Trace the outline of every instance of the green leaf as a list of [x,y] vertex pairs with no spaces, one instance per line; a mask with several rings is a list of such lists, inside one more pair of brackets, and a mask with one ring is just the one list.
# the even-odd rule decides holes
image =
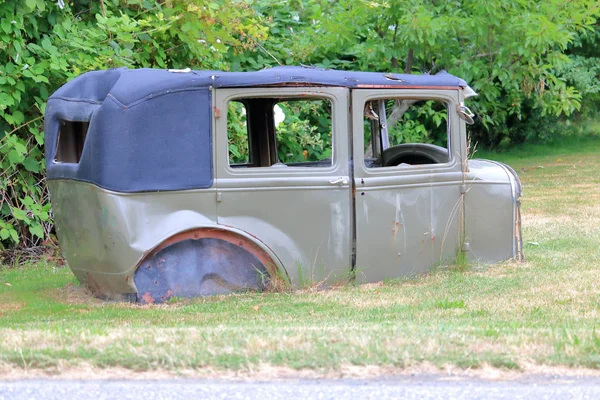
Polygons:
[[25,118],[23,113],[20,111],[14,111],[12,115],[13,119],[13,125],[19,125],[23,123]]
[[8,18],[4,18],[0,23],[0,28],[7,34],[12,32],[12,29],[10,21]]
[[27,148],[23,144],[18,141],[14,141],[13,146],[14,150],[15,150],[20,154],[24,154],[27,152]]
[[36,236],[41,239],[45,238],[44,237],[44,231],[42,225],[38,223],[35,223],[29,226],[29,230],[31,234]]
[[0,239],[5,240],[9,238],[10,234],[9,230],[5,228],[2,228],[0,231]]
[[14,150],[10,150],[8,154],[9,161],[13,164],[19,164],[23,162],[25,158],[23,154],[13,149]]
[[48,37],[44,37],[46,38],[42,39],[41,44],[42,48],[47,51],[50,51],[54,49],[54,47]]
[[14,242],[14,243],[18,244],[19,242],[19,236],[17,231],[13,229],[12,228],[9,232],[11,237]]
[[14,101],[13,97],[6,93],[0,93],[0,106],[4,106],[4,108],[14,105]]
[[25,168],[29,171],[31,172],[38,173],[41,171],[41,166],[39,161],[32,157],[27,157],[22,163]]
[[34,200],[29,196],[27,196],[23,199],[21,199],[22,203],[30,209],[34,204]]
[[44,101],[48,99],[49,95],[48,91],[45,85],[40,85],[40,96]]
[[25,211],[17,208],[12,208],[12,213],[15,218],[15,219],[23,221],[29,221],[30,219]]

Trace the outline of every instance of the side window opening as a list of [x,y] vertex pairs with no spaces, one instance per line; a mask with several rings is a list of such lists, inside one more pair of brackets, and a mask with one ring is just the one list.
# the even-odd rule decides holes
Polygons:
[[364,110],[364,123],[365,165],[370,168],[423,165],[447,163],[450,159],[449,142],[448,107],[446,102],[435,100],[394,99],[379,99],[366,102]]
[[332,165],[332,105],[328,99],[318,98],[247,98],[229,102],[227,122],[229,163],[234,168],[269,167],[327,167]]
[[89,123],[88,121],[75,121],[61,120],[59,123],[59,129],[56,153],[54,160],[57,162],[72,163],[79,163],[83,150],[88,131]]

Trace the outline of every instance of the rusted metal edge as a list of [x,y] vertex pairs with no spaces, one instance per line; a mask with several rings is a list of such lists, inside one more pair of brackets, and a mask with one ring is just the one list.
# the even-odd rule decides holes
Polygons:
[[227,87],[230,88],[256,88],[265,87],[269,88],[274,87],[308,87],[306,88],[315,87],[339,87],[353,89],[373,88],[394,89],[421,89],[444,90],[459,90],[463,88],[460,86],[434,86],[412,85],[388,85],[368,84],[346,85],[318,84],[307,82],[284,82],[280,83],[266,84],[251,86]]
[[355,86],[349,88],[373,88],[396,89],[420,89],[443,90],[459,90],[462,89],[458,86],[427,86],[405,85],[385,85],[363,84],[359,84]]
[[267,252],[251,240],[235,232],[217,228],[197,228],[190,230],[184,231],[169,237],[144,255],[137,264],[134,270],[135,272],[143,262],[148,258],[153,256],[166,247],[184,240],[198,240],[206,238],[218,239],[223,240],[242,248],[254,255],[264,266],[272,277],[277,275],[277,266]]
[[525,262],[525,257],[523,249],[522,238],[521,212],[520,211],[520,200],[517,199],[516,204],[516,214],[515,223],[517,252],[517,262]]

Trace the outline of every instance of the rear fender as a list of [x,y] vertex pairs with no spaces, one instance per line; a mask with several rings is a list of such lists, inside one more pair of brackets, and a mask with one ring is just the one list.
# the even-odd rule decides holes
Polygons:
[[245,234],[225,228],[199,228],[181,232],[166,239],[149,252],[138,264],[133,277],[137,292],[137,300],[142,303],[160,303],[175,297],[194,297],[244,291],[260,291],[266,288],[273,277],[281,276],[280,270],[285,276],[285,271],[274,255],[256,239]]

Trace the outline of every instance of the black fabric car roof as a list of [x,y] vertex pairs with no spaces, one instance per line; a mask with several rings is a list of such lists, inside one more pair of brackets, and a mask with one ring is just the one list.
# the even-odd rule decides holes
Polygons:
[[283,66],[252,72],[231,72],[207,71],[171,72],[167,70],[143,69],[130,70],[125,68],[102,71],[95,71],[84,74],[68,83],[54,93],[53,98],[91,102],[101,102],[108,96],[122,105],[127,106],[151,97],[175,91],[190,90],[212,86],[216,88],[235,87],[253,87],[274,85],[297,84],[351,87],[349,88],[376,86],[403,87],[467,87],[466,81],[444,72],[433,75],[419,75],[391,74],[372,72],[357,72],[319,69],[306,67],[291,67]]

